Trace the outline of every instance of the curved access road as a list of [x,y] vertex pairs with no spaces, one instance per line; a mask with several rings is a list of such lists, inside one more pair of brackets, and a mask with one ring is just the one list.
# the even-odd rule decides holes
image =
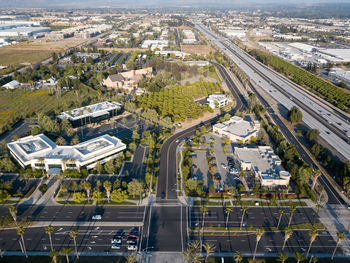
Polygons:
[[[157,202],[160,203],[175,202],[177,199],[177,176],[176,149],[179,143],[183,140],[192,136],[199,127],[205,125],[210,125],[215,124],[218,120],[218,119],[224,115],[222,114],[207,120],[184,130],[175,134],[167,139],[163,144],[160,151],[160,164],[158,180],[157,185]],[[228,74],[225,68],[221,65],[213,62],[212,64],[217,68],[225,82],[236,102],[236,106],[231,110],[231,114],[239,110],[240,111],[246,107],[246,103],[242,95]]]

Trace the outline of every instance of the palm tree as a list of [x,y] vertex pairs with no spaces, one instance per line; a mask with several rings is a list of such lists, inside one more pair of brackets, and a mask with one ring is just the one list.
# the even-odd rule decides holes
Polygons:
[[242,228],[243,222],[245,214],[248,208],[247,206],[243,205],[241,208],[242,215],[241,220],[240,227],[240,231]]
[[9,211],[16,225],[17,225],[17,207],[15,206],[10,206],[9,209]]
[[288,227],[289,228],[286,228],[284,232],[285,232],[284,239],[283,248],[282,246],[282,250],[283,252],[286,244],[286,243],[290,237],[291,237],[293,233],[292,229]]
[[264,233],[264,230],[261,228],[257,228],[256,231],[256,244],[254,252],[253,261],[255,260],[256,254],[257,249],[258,245],[259,242]]
[[207,242],[206,241],[203,245],[203,247],[206,253],[205,261],[206,263],[210,254],[211,253],[215,251],[216,246],[214,244]]
[[26,248],[24,240],[24,235],[26,230],[23,226],[19,226],[18,228],[17,226],[17,236],[18,234],[21,238],[20,244],[22,249],[23,249],[23,253],[24,252],[26,257],[28,258],[27,251],[26,253]]
[[288,224],[288,228],[290,226],[292,219],[293,216],[296,210],[296,206],[292,205],[290,208],[290,218]]
[[316,206],[317,211],[319,214],[320,209],[324,208],[323,207],[323,205],[319,203],[317,203]]
[[279,254],[277,261],[278,261],[282,263],[284,263],[288,258],[288,254],[284,253],[280,253],[282,254]]
[[192,263],[202,263],[202,259],[200,254],[196,253],[197,254],[193,254],[192,257]]
[[78,234],[78,231],[76,229],[72,229],[70,232],[70,237],[73,238],[75,249],[75,253],[77,257],[78,259],[79,257],[77,249],[76,239]]
[[197,253],[199,253],[201,250],[201,243],[197,240],[193,241],[189,244],[189,246],[192,251],[192,252]]
[[236,253],[235,251],[234,258],[235,262],[238,263],[242,262],[243,258],[241,252],[237,251]]
[[42,174],[44,175],[44,171],[45,159],[44,157],[40,157],[39,159],[38,157],[38,161],[42,170]]
[[90,182],[88,181],[82,181],[81,186],[86,192],[88,203],[90,199],[91,187],[92,189],[92,187]]
[[75,166],[76,160],[77,159],[72,158],[70,160],[69,158],[69,162],[73,168],[74,164]]
[[314,190],[314,188],[316,184],[317,180],[322,174],[320,170],[318,168],[314,173],[313,183],[311,189],[312,190]]
[[228,222],[231,211],[232,213],[232,208],[231,207],[227,207],[225,208],[226,218],[226,229],[228,226]]
[[317,263],[318,262],[318,258],[316,257],[312,257],[311,262],[313,263]]
[[66,163],[68,162],[68,158],[65,157],[61,159],[62,164],[63,168],[63,170],[66,170]]
[[53,231],[54,233],[54,227],[50,225],[48,226],[46,226],[45,229],[45,233],[48,234],[50,243],[51,251],[53,251],[52,236]]
[[126,257],[126,259],[127,263],[136,263],[137,261],[135,254],[128,254]]
[[303,253],[295,252],[294,256],[295,254],[295,257],[296,261],[297,259],[297,263],[299,263],[305,260],[307,258],[305,258]]
[[188,249],[184,250],[183,254],[184,254],[185,259],[188,263],[190,262],[192,258],[193,252],[190,248],[186,248]]
[[285,212],[285,210],[281,209],[277,212],[279,213],[279,217],[277,227],[278,229],[283,215]]
[[106,191],[106,195],[107,195],[108,202],[110,202],[110,195],[112,187],[112,183],[110,181],[106,180],[107,181],[104,181],[103,185]]
[[57,263],[57,257],[59,256],[59,252],[55,250],[52,250],[49,255],[52,259],[53,262],[56,263]]
[[207,207],[203,206],[202,206],[200,209],[202,213],[202,235],[204,232],[205,216],[208,214],[208,210]]
[[65,255],[67,263],[71,262],[69,260],[69,256],[72,252],[73,253],[74,250],[72,248],[68,247],[67,248],[63,248],[61,252],[61,254]]
[[337,248],[341,242],[345,239],[345,233],[343,232],[338,232],[337,235],[337,241],[336,246],[332,254],[332,255],[331,259],[333,260],[335,253],[337,249]]
[[308,250],[306,254],[306,259],[308,256],[313,242],[314,242],[318,235],[318,231],[317,229],[313,227],[311,231],[310,232],[310,241]]

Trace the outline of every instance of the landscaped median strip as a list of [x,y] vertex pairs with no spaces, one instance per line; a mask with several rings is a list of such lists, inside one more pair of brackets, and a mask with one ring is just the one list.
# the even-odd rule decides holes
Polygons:
[[[223,233],[232,232],[245,233],[249,233],[254,234],[256,229],[252,226],[244,229],[243,230],[238,227],[204,227],[204,232],[210,232]],[[290,228],[295,231],[300,230],[311,230],[313,227],[319,230],[326,230],[325,226],[321,223],[317,223],[313,224],[309,223],[305,223],[301,224],[291,225]],[[281,228],[273,227],[258,227],[264,229],[265,232],[277,232],[284,231],[286,227],[279,227]],[[188,229],[194,233],[192,234],[196,234],[196,232],[202,231],[202,228],[195,227],[191,227]]]
[[[52,226],[77,226],[82,227],[87,226],[85,227],[97,226],[106,227],[110,226],[115,227],[121,226],[126,227],[138,227],[143,226],[143,222],[125,222],[105,221],[98,222],[96,221],[34,221],[36,222],[31,222],[31,224],[26,226],[26,228],[43,227],[51,225]],[[6,227],[6,229],[16,228],[16,226],[12,226],[14,227]]]

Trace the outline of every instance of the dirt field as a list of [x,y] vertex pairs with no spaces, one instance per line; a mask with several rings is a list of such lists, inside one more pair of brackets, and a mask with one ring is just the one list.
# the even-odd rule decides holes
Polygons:
[[183,52],[190,53],[195,53],[201,55],[206,55],[210,53],[211,52],[211,48],[207,45],[182,45],[181,47]]
[[20,43],[18,44],[0,48],[0,65],[10,66],[11,65],[17,65],[23,63],[31,63],[41,61],[49,57],[54,52],[60,52],[65,50],[70,47],[78,45],[86,41],[87,40],[81,39],[67,39],[60,41],[51,42],[47,42],[43,39],[31,41]]

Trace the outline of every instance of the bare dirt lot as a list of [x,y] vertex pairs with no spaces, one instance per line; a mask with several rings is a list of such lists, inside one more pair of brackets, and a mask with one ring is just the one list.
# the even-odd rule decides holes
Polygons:
[[210,53],[211,52],[211,48],[207,45],[182,45],[181,47],[183,52],[188,53],[195,53],[201,55],[206,55]]
[[32,63],[44,60],[50,56],[54,52],[62,52],[68,48],[73,47],[82,43],[86,41],[85,39],[76,39],[72,38],[59,41],[53,41],[47,42],[43,39],[32,41],[23,42],[18,44],[0,48],[0,65],[10,66],[13,65],[17,65],[23,63]]

